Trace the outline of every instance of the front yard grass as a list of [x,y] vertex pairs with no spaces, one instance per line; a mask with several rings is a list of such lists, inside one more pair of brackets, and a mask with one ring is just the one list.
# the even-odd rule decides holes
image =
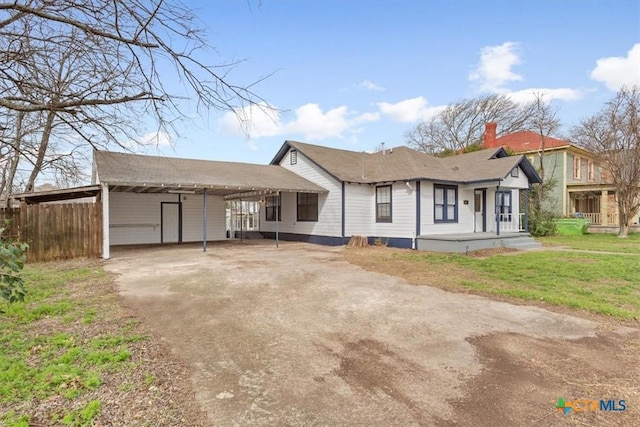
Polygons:
[[[37,425],[83,426],[102,425],[150,425],[181,423],[185,416],[178,404],[184,404],[186,412],[190,407],[172,393],[167,393],[159,378],[168,378],[185,373],[175,364],[168,363],[164,368],[163,362],[171,362],[149,335],[146,329],[119,304],[112,278],[104,272],[98,261],[70,261],[70,262],[27,265],[23,273],[28,293],[25,303],[0,304],[0,425],[11,427]],[[127,390],[120,390],[121,384],[132,384]],[[153,359],[160,363],[155,365],[149,361]]]
[[573,236],[555,236],[538,238],[545,246],[559,246],[579,250],[600,251],[609,252],[632,253],[640,254],[640,233],[630,233],[627,239],[618,238],[616,234],[589,234]]
[[494,254],[482,257],[370,247],[366,248],[355,248],[349,247],[345,253],[349,261],[366,269],[399,276],[416,285],[429,285],[453,291],[470,292],[490,296],[495,295],[580,310],[627,320],[640,320],[640,256],[560,251],[511,252]]

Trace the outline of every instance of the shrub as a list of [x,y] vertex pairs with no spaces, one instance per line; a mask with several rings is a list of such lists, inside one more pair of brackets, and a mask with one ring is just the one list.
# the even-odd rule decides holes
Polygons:
[[21,270],[23,269],[26,258],[26,252],[28,247],[26,243],[15,242],[10,239],[6,239],[3,237],[6,227],[0,228],[0,297],[10,303],[24,300],[26,292],[24,285],[23,279],[20,275]]

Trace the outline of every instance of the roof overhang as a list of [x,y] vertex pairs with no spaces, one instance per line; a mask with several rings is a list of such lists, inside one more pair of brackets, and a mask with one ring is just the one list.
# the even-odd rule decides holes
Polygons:
[[91,186],[86,186],[38,192],[22,193],[12,195],[12,198],[19,200],[28,204],[34,204],[47,202],[62,201],[96,196],[100,193],[101,187],[98,185],[93,185]]

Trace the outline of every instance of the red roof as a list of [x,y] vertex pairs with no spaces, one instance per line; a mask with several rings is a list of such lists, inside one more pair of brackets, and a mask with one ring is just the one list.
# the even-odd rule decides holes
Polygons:
[[[540,134],[530,131],[519,131],[496,138],[495,142],[495,146],[505,146],[511,148],[516,153],[520,153],[530,151],[537,151],[541,149],[542,141]],[[551,137],[545,137],[545,149],[569,146],[571,142]]]

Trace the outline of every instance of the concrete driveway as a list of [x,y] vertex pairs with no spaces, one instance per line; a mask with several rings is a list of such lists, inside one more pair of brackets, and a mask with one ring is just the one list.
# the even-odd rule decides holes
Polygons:
[[[120,274],[117,280],[126,304],[131,307],[170,344],[175,353],[192,368],[196,397],[214,425],[444,425],[454,422],[484,424],[457,414],[459,404],[469,397],[471,384],[496,360],[483,358],[475,340],[484,336],[510,335],[528,340],[594,339],[597,323],[528,306],[518,306],[470,295],[450,293],[435,288],[412,286],[399,279],[362,270],[343,260],[342,249],[299,243],[283,243],[277,250],[271,241],[253,243],[228,243],[210,246],[206,254],[197,246],[115,251],[114,258],[106,264],[106,270]],[[558,397],[554,389],[529,398],[529,405],[555,415],[550,402]],[[486,422],[500,424],[531,420],[517,414],[504,420],[498,411],[496,417]],[[527,342],[515,352],[526,354]]]

